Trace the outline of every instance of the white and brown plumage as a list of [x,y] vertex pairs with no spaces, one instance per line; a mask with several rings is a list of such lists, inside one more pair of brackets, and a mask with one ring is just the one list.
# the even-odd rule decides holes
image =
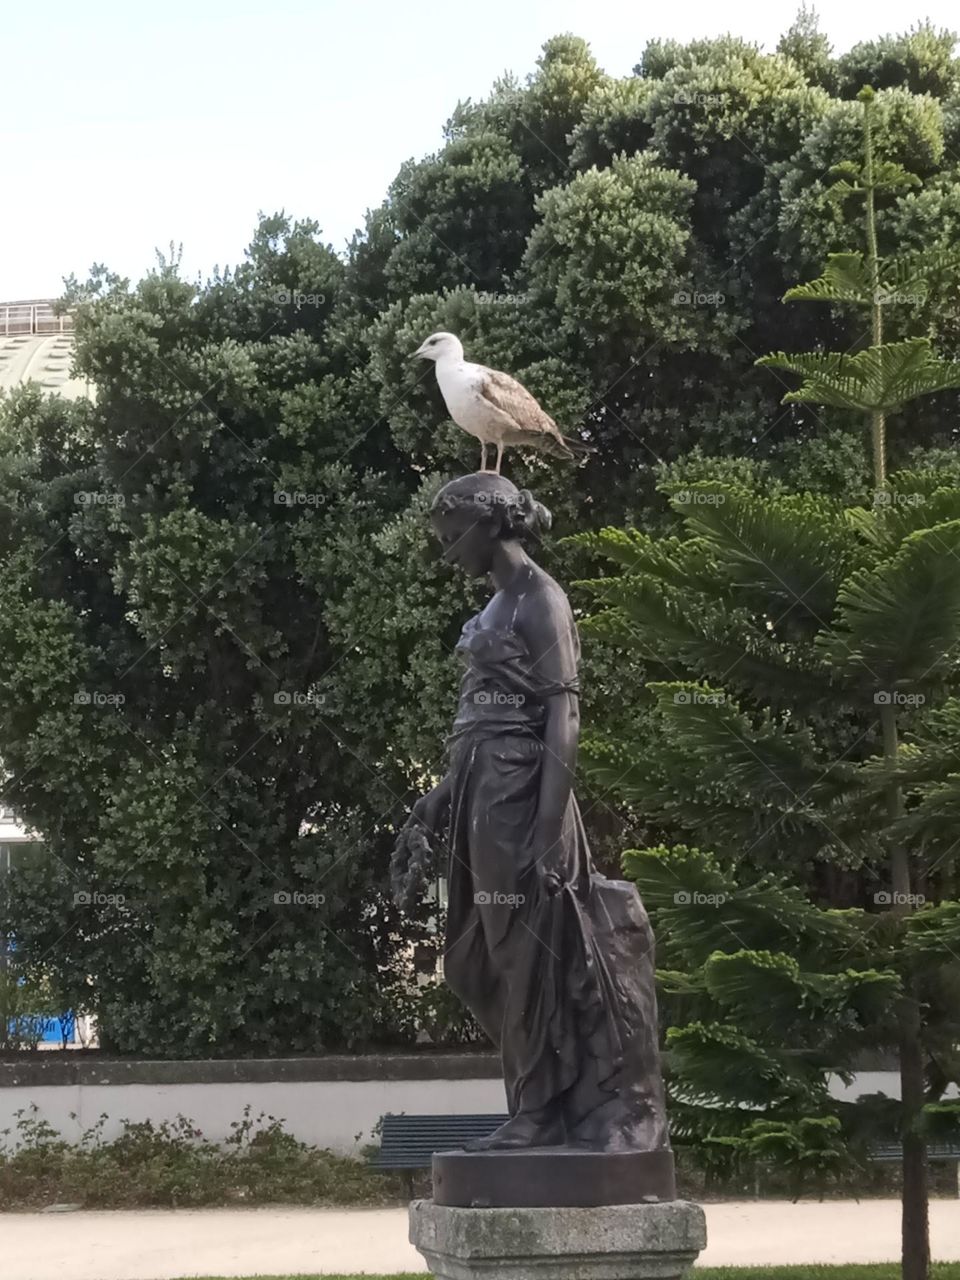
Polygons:
[[586,448],[565,438],[553,420],[527,390],[510,375],[465,360],[462,344],[452,333],[437,332],[426,339],[412,356],[435,361],[438,384],[450,416],[458,426],[481,441],[481,471],[487,470],[487,447],[492,444],[497,445],[496,473],[500,472],[504,446],[515,445],[539,449],[570,460],[575,457],[575,450]]

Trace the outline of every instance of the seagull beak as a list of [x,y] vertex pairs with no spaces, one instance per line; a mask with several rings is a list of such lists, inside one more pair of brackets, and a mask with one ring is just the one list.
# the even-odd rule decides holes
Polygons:
[[411,360],[424,357],[424,345],[422,344],[415,352],[411,353],[407,358]]

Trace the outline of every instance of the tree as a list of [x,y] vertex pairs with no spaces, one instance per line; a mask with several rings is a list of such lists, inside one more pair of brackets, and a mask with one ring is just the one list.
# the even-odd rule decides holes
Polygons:
[[[41,833],[58,876],[48,881],[45,902],[20,892],[10,906],[19,947],[56,967],[73,1008],[90,1007],[92,981],[103,1043],[114,1049],[165,1054],[304,1050],[409,1034],[399,990],[403,961],[389,903],[377,894],[390,841],[389,815],[403,796],[395,769],[356,749],[349,697],[333,672],[345,653],[328,620],[353,575],[357,552],[399,500],[386,478],[367,473],[357,483],[342,457],[368,451],[344,405],[343,353],[328,334],[344,268],[314,241],[315,228],[274,223],[254,244],[247,267],[198,293],[166,262],[136,288],[104,275],[76,294],[77,364],[97,387],[97,400],[70,405],[26,388],[3,406],[3,733],[9,797]],[[386,463],[390,443],[381,437],[374,454]]]
[[[944,995],[960,982],[960,962],[949,954],[956,904],[948,901],[909,920],[930,872],[903,837],[909,805],[899,774],[899,734],[928,702],[956,688],[955,644],[960,636],[960,491],[938,472],[886,475],[886,415],[914,399],[960,385],[960,366],[936,358],[928,337],[884,344],[882,308],[923,297],[960,268],[957,254],[880,259],[876,231],[876,194],[918,183],[900,165],[875,165],[872,130],[873,90],[862,91],[864,163],[838,165],[834,198],[864,196],[866,253],[832,254],[822,276],[785,297],[868,308],[873,344],[854,354],[822,352],[764,357],[759,364],[800,374],[804,383],[784,399],[858,412],[870,418],[875,509],[851,508],[811,495],[770,495],[703,482],[673,495],[685,518],[686,538],[667,541],[610,530],[590,543],[626,569],[620,581],[591,584],[613,608],[598,619],[604,635],[636,640],[667,668],[718,683],[654,682],[664,741],[629,758],[626,781],[619,775],[622,747],[595,747],[594,768],[645,810],[682,828],[695,816],[725,846],[723,866],[687,846],[628,855],[628,865],[661,907],[667,881],[682,884],[680,903],[719,908],[720,920],[686,919],[675,928],[684,968],[666,981],[712,1015],[674,1033],[682,1098],[709,1105],[700,1133],[752,1154],[778,1154],[799,1173],[841,1166],[841,1117],[829,1101],[826,1073],[849,1071],[863,1046],[893,1045],[900,1063],[901,1107],[867,1107],[867,1118],[887,1123],[896,1111],[903,1152],[903,1267],[907,1280],[922,1280],[929,1271],[925,1142],[929,1118],[960,1121],[960,1110],[939,1100],[956,1063],[960,1021]],[[865,913],[800,912],[799,935],[784,923],[798,897],[785,880],[767,876],[752,890],[726,861],[770,852],[781,817],[793,854],[879,872],[864,836],[889,852],[889,888],[873,901],[890,903],[896,920],[882,929],[878,948],[865,943],[875,923]],[[848,1130],[870,1132],[862,1105],[847,1121]],[[909,831],[922,850],[927,832],[914,814]],[[867,747],[880,720],[879,760]],[[716,1105],[733,1102],[737,1109],[717,1120]]]
[[903,87],[915,94],[929,94],[936,98],[947,98],[957,85],[958,71],[953,52],[957,39],[956,33],[944,29],[938,30],[925,21],[909,32],[898,36],[860,43],[839,59],[837,67],[839,92],[842,97],[855,97],[865,83],[875,89]]
[[777,51],[789,58],[802,70],[809,83],[831,90],[835,87],[835,71],[831,56],[832,51],[828,38],[820,31],[816,11],[802,4],[792,25],[777,44]]
[[[930,1134],[960,1133],[960,1109],[941,1100],[947,1084],[959,1080],[956,923],[956,850],[942,836],[955,779],[934,788],[930,755],[948,751],[941,729],[956,719],[957,664],[953,652],[960,636],[960,494],[956,476],[899,472],[888,483],[889,502],[859,509],[810,495],[770,494],[704,481],[672,493],[684,532],[669,538],[609,529],[593,541],[622,571],[591,584],[607,607],[588,628],[648,657],[652,706],[636,738],[603,735],[584,745],[584,759],[592,774],[678,842],[627,853],[624,862],[656,914],[671,1030],[668,1034],[680,1135],[754,1156],[780,1156],[798,1175],[836,1173],[869,1143],[898,1136],[904,1150],[904,1275],[912,1280],[927,1275],[925,1145]],[[859,1053],[895,1049],[901,1064],[903,1102],[838,1104],[828,1096],[828,1075],[852,1076]],[[903,759],[889,756],[884,709],[892,706],[908,739]],[[707,832],[710,852],[686,846]],[[924,786],[929,813],[918,813]]]

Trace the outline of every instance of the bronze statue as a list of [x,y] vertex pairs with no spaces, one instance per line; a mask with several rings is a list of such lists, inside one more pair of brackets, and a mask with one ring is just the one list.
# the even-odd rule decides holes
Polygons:
[[448,982],[501,1052],[510,1119],[473,1149],[494,1151],[552,1148],[598,1152],[665,1152],[669,1147],[658,1052],[652,932],[635,886],[595,872],[573,788],[579,732],[578,685],[579,639],[564,590],[527,554],[524,544],[549,528],[550,514],[532,496],[496,473],[481,472],[448,483],[435,499],[430,517],[445,560],[474,577],[489,576],[496,591],[483,610],[465,624],[457,649],[465,668],[449,750],[449,771],[440,783],[416,803],[394,853],[394,886],[400,899],[419,884],[430,843],[447,837],[448,916],[444,966]]

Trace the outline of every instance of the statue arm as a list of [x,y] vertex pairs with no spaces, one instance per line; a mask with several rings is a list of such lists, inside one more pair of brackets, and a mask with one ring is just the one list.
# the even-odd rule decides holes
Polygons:
[[[535,838],[535,853],[542,871],[549,874],[559,857],[563,821],[574,785],[580,725],[579,700],[575,691],[560,691],[545,698],[544,748],[541,769]],[[524,627],[535,673],[541,680],[556,685],[574,684],[577,676],[578,644],[574,623],[565,597],[559,592],[532,602]]]
[[536,836],[536,855],[542,870],[549,874],[559,857],[563,820],[573,787],[575,773],[580,723],[577,694],[562,693],[547,699],[544,732],[544,748],[541,769]]

